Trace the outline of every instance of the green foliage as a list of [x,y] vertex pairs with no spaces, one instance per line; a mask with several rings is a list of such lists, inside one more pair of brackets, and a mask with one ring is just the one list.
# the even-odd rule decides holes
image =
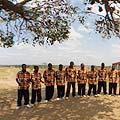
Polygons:
[[[104,10],[107,14],[104,16],[97,14],[99,17],[95,22],[96,32],[102,35],[103,38],[110,38],[113,36],[120,37],[120,19],[117,19],[113,16],[115,15],[119,18],[120,18],[120,14],[119,5],[120,4],[119,0],[89,0],[88,3],[84,3],[87,8],[82,10],[83,9],[74,6],[69,2],[66,0],[44,0],[40,1],[36,0],[35,1],[31,0],[24,0],[21,2],[17,3],[16,0],[8,1],[10,0],[3,0],[5,1],[0,1],[0,21],[1,26],[3,25],[4,27],[0,27],[0,46],[3,47],[11,47],[15,44],[13,43],[18,43],[18,44],[22,42],[25,43],[29,43],[33,45],[33,46],[38,45],[52,45],[57,41],[60,43],[65,40],[68,40],[70,31],[71,25],[75,20],[79,20],[81,24],[85,25],[87,17],[88,19],[91,13],[92,14],[96,14],[96,10],[94,13],[92,10],[92,5],[96,4],[98,4],[98,10],[100,13]],[[114,5],[115,3],[118,8],[117,10],[115,6]],[[88,7],[88,5],[91,5],[91,7]]]
[[[104,38],[108,38],[108,39],[112,37],[113,36],[120,38],[120,7],[119,9],[120,5],[120,1],[118,0],[89,0],[88,4],[92,5],[88,7],[87,10],[88,11],[82,11],[86,14],[82,16],[87,16],[89,15],[87,14],[92,15],[90,14],[95,14],[99,17],[95,20],[96,33],[102,34],[100,35]],[[98,12],[96,14],[96,11],[92,11],[93,7],[94,4],[98,5],[98,9],[99,13]],[[84,24],[82,23],[86,20],[84,19],[80,19],[80,23]],[[98,14],[102,12],[103,12],[104,9],[104,14],[106,15]],[[86,2],[85,5],[87,5]],[[87,17],[83,17],[85,18]]]
[[[35,6],[34,8],[33,6],[29,7],[27,6],[31,3],[29,2],[27,2],[24,6],[24,13],[18,12],[22,14],[18,14],[18,13],[11,11],[10,10],[8,14],[5,10],[0,11],[4,14],[4,18],[6,18],[6,22],[5,23],[8,29],[6,32],[6,35],[10,33],[9,32],[15,33],[15,32],[19,33],[17,42],[18,44],[22,42],[31,44],[34,46],[37,44],[41,45],[45,45],[45,44],[49,45],[53,45],[55,41],[58,41],[60,43],[63,41],[68,39],[69,37],[71,23],[74,21],[74,17],[73,17],[76,13],[76,8],[74,7],[69,3],[63,0],[46,0],[42,1],[38,1],[34,2]],[[10,27],[11,22],[15,25],[11,27],[15,29],[11,31],[10,32],[11,25]],[[3,34],[1,34],[2,42],[3,40]],[[12,45],[8,47],[10,47],[14,44],[10,44]],[[10,38],[13,39],[13,38],[14,37]],[[13,41],[12,39],[11,41]]]
[[0,33],[0,47],[9,48],[7,47],[12,47],[14,43],[13,38],[15,36],[11,33],[7,34],[8,35],[4,34],[1,30]]

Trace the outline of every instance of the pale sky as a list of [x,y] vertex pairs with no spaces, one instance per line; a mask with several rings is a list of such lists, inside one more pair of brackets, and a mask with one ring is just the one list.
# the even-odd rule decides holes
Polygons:
[[[102,61],[103,62],[107,65],[111,65],[113,62],[117,62],[120,61],[120,41],[119,39],[114,37],[111,39],[103,39],[97,34],[93,31],[91,29],[92,27],[89,29],[85,28],[84,26],[80,25],[78,23],[74,23],[76,24],[72,26],[69,40],[65,41],[64,42],[60,44],[56,43],[52,46],[44,47],[46,46],[39,46],[33,47],[30,45],[21,44],[19,45],[15,45],[14,47],[10,48],[0,48],[0,65],[14,65],[26,63],[24,64],[39,64],[48,63],[50,62],[56,65],[59,64],[61,64],[68,65],[70,61],[74,61],[75,64],[78,65],[82,63],[89,65],[93,64],[94,65],[100,65]],[[92,24],[90,25],[93,26]]]

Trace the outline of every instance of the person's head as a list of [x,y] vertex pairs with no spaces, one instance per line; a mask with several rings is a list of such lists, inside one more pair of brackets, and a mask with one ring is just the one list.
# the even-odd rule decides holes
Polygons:
[[39,71],[39,67],[38,66],[34,66],[34,72],[38,72]]
[[112,70],[115,70],[115,66],[113,64],[112,66]]
[[101,69],[104,69],[105,68],[105,64],[103,63],[101,63]]
[[81,63],[81,69],[84,69],[84,65],[85,64]]
[[48,65],[48,69],[51,70],[52,68],[52,64],[50,62]]
[[26,72],[26,64],[22,64],[22,71],[25,72]]
[[70,63],[70,67],[73,67],[74,66],[74,62],[72,60]]
[[91,71],[94,71],[95,66],[93,65],[91,65]]
[[59,66],[59,70],[62,71],[63,67],[63,65],[61,63]]

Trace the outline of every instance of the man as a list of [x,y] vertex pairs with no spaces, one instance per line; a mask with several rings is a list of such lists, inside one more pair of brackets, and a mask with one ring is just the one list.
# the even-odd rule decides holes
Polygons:
[[107,74],[107,70],[105,68],[105,64],[103,63],[101,63],[101,69],[98,70],[98,96],[101,92],[101,88],[103,87],[104,96],[105,95],[107,94],[106,89],[106,84]]
[[80,70],[78,70],[77,78],[78,86],[78,96],[84,96],[85,98],[85,90],[87,79],[87,71],[86,71],[83,63],[82,62]]
[[88,96],[92,95],[91,94],[91,90],[93,89],[93,95],[96,96],[96,90],[97,76],[97,72],[95,70],[95,66],[93,65],[92,64],[91,69],[88,73],[87,78],[88,76],[88,86],[89,84]]
[[63,69],[63,65],[61,64],[59,65],[59,69],[60,70],[56,71],[56,78],[57,92],[57,100],[61,99],[59,98],[64,98],[65,88],[65,80],[66,76],[65,78],[66,74],[65,71]]
[[112,90],[113,90],[113,94],[116,95],[117,85],[117,71],[116,71],[114,66],[112,66],[112,69],[108,72],[109,84],[109,93],[110,97],[112,94]]
[[72,96],[75,97],[75,89],[76,75],[76,70],[74,66],[74,62],[71,61],[70,64],[70,66],[66,68],[66,76],[67,86],[66,95],[66,99],[68,99],[70,93],[70,89],[72,85]]
[[54,92],[55,76],[55,70],[52,69],[52,65],[50,62],[48,65],[48,69],[44,71],[43,75],[44,81],[45,79],[46,91],[46,102],[50,101],[52,99]]
[[120,94],[120,71],[118,72],[119,82],[119,96]]
[[18,96],[17,105],[16,109],[19,109],[21,107],[22,103],[22,97],[24,97],[24,105],[27,105],[25,106],[30,107],[29,102],[29,93],[30,79],[30,74],[27,70],[26,72],[26,64],[22,64],[22,70],[17,73],[16,81],[18,84]]
[[41,97],[42,99],[41,94],[41,82],[44,83],[41,79],[42,77],[41,78],[41,73],[39,71],[39,67],[38,66],[34,66],[34,71],[31,75],[32,88],[32,92],[31,105],[33,106],[36,100],[36,96],[37,97],[37,101],[38,103],[41,102]]

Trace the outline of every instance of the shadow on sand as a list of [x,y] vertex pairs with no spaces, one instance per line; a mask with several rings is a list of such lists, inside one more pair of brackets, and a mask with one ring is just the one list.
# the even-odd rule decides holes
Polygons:
[[31,108],[27,108],[23,107],[21,109],[17,110],[15,109],[16,105],[16,90],[11,90],[13,91],[5,91],[0,93],[0,120],[71,120],[69,119],[74,120],[120,120],[119,117],[120,119],[120,98],[111,96],[111,97],[105,96],[97,97],[93,97],[75,98],[69,97],[71,98],[67,100],[53,101],[51,102],[38,104]]

